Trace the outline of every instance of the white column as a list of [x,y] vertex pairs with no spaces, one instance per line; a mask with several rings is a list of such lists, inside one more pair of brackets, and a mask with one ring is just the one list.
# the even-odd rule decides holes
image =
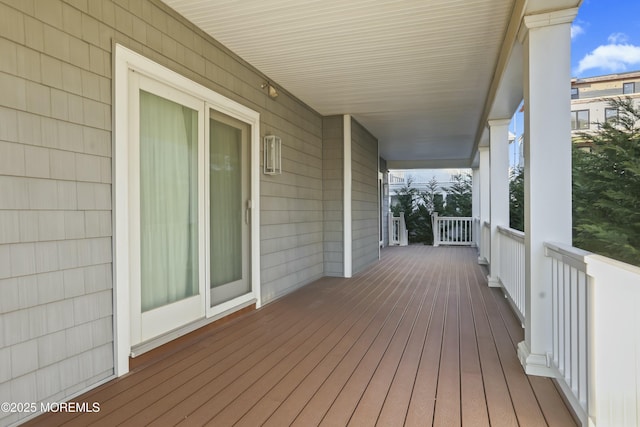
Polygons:
[[524,17],[519,38],[524,48],[524,62],[523,66],[525,126],[524,146],[525,168],[525,276],[526,296],[525,321],[525,340],[518,345],[518,354],[526,372],[530,374],[553,376],[547,366],[547,354],[552,350],[552,339],[551,260],[545,256],[544,241],[552,241],[567,244],[572,244],[571,146],[570,133],[570,72],[570,26],[577,13],[577,8]]
[[483,231],[485,222],[490,223],[490,171],[489,148],[488,146],[481,146],[478,148],[479,152],[480,196],[480,253],[478,261],[481,264],[489,264],[490,262],[491,255],[489,251],[490,246],[484,240],[484,235]]
[[508,171],[509,167],[508,146],[508,128],[510,119],[489,120],[490,140],[490,153],[491,175],[490,182],[491,192],[490,196],[491,248],[490,273],[488,281],[490,287],[500,287],[499,276],[500,272],[499,239],[498,226],[508,227],[509,223],[509,180]]
[[474,242],[478,248],[480,245],[480,241],[481,223],[479,227],[475,220],[480,218],[480,172],[478,168],[472,168],[472,212],[473,224]]

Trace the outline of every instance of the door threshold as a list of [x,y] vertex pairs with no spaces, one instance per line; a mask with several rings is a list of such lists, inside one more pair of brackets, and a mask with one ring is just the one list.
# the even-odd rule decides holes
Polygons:
[[136,345],[131,347],[131,351],[129,361],[129,367],[130,371],[165,357],[199,340],[204,335],[213,329],[221,325],[237,318],[256,309],[256,300],[253,299],[209,318],[205,318],[195,321],[155,338]]

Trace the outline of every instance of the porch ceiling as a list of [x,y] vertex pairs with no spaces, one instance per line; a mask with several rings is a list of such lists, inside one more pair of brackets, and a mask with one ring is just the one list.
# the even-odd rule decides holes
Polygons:
[[162,0],[167,4],[269,77],[280,89],[285,89],[323,115],[351,114],[379,139],[381,155],[389,161],[390,167],[462,167],[471,165],[484,128],[481,124],[490,117],[496,96],[506,97],[508,106],[521,99],[520,79],[511,77],[510,87],[500,89],[499,82],[510,63],[509,59],[520,19],[523,14],[578,5],[578,0],[366,0],[314,0],[301,2],[293,0]]

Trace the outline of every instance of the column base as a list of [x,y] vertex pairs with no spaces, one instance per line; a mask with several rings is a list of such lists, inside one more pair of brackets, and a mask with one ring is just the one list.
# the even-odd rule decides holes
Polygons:
[[500,281],[499,277],[489,275],[488,277],[487,275],[488,285],[489,287],[496,288],[500,288],[502,287],[502,283]]
[[522,340],[517,347],[517,352],[520,362],[524,369],[526,374],[553,378],[557,376],[551,368],[546,355],[540,354],[532,354],[526,342]]
[[483,265],[487,265],[489,264],[488,260],[484,257],[478,257],[478,264]]

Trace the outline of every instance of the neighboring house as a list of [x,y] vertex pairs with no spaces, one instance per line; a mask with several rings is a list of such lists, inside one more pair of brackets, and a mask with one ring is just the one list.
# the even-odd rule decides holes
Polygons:
[[453,176],[460,174],[471,174],[470,169],[425,169],[421,170],[395,170],[389,171],[389,186],[390,206],[397,204],[397,196],[396,192],[402,188],[409,186],[421,192],[427,191],[429,182],[434,178],[437,180],[438,192],[442,194],[443,200],[446,198],[447,190],[453,183]]
[[628,97],[634,100],[635,104],[640,106],[640,71],[606,75],[584,78],[572,78],[571,83],[571,128],[574,139],[579,139],[579,132],[590,132],[598,130],[600,124],[617,116],[618,110],[610,106],[610,99]]

